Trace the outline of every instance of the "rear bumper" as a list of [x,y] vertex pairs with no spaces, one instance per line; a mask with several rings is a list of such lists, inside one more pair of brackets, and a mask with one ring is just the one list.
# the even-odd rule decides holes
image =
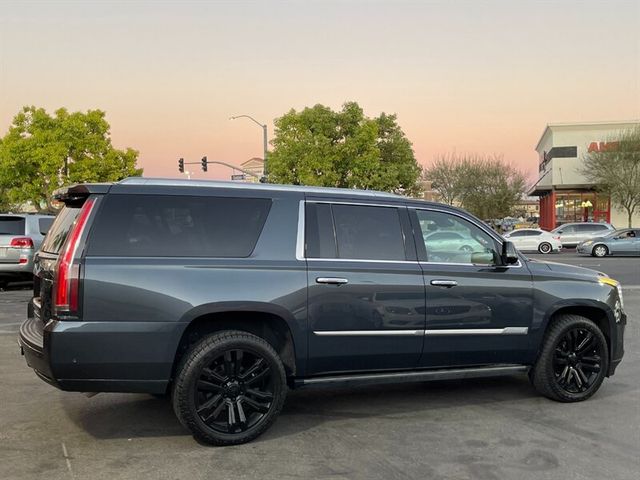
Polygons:
[[[58,388],[69,391],[100,392],[164,393],[168,387],[178,343],[186,325],[178,323],[148,322],[74,322],[50,320],[45,324],[36,316],[29,316],[22,324],[19,335],[19,344],[27,363],[41,379]],[[30,306],[29,313],[34,311]]]
[[21,352],[25,357],[27,363],[41,379],[54,386],[59,387],[53,376],[48,357],[45,352],[43,334],[43,326],[39,319],[33,317],[29,318],[21,325],[19,333],[19,343]]

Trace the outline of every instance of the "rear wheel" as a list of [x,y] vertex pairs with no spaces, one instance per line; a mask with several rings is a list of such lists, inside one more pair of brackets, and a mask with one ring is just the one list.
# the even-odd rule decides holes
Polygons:
[[573,402],[585,400],[594,394],[601,386],[608,368],[608,349],[605,337],[598,327],[590,320],[581,316],[568,314],[559,316],[547,332],[539,357],[531,372],[532,383],[541,394],[556,401],[567,402]]
[[550,243],[546,242],[544,242],[540,244],[538,248],[539,252],[543,254],[547,254],[551,252],[552,251],[552,247]]
[[257,437],[270,427],[281,410],[286,396],[286,379],[283,364],[271,345],[257,336],[242,331],[223,331],[209,336],[191,348],[185,355],[178,369],[173,388],[173,401],[174,411],[183,425],[190,429],[194,437],[203,442],[221,446],[245,443]]
[[592,255],[596,257],[603,257],[607,255],[608,253],[608,248],[604,245],[601,244],[594,246],[592,251]]

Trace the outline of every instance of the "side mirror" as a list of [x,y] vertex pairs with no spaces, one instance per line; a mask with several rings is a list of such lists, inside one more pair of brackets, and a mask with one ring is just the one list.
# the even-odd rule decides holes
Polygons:
[[561,234],[564,232],[561,230],[556,232],[557,234]]
[[493,252],[473,252],[471,255],[471,263],[475,265],[493,265],[497,262]]
[[513,243],[509,241],[505,241],[502,246],[502,254],[501,254],[503,265],[509,265],[517,263],[519,261],[519,257],[516,248]]

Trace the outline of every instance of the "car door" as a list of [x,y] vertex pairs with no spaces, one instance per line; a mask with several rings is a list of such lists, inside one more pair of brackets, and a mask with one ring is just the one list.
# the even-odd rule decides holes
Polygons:
[[526,239],[524,231],[514,231],[510,233],[505,235],[505,238],[512,242],[517,249],[523,251],[526,249]]
[[633,230],[626,230],[620,232],[613,236],[607,244],[611,254],[618,255],[634,255],[636,248],[636,241]]
[[577,225],[567,225],[556,231],[559,236],[560,236],[560,240],[563,245],[577,245],[579,242],[577,235]]
[[406,207],[398,204],[373,204],[321,199],[308,199],[305,208],[305,244],[303,254],[308,264],[308,369],[310,374],[391,369],[407,369],[416,367],[421,353],[425,323],[425,290]]
[[[524,361],[529,350],[528,330],[531,324],[533,312],[533,291],[532,279],[527,267],[520,263],[510,266],[499,266],[500,241],[478,223],[457,212],[433,209],[410,208],[410,217],[416,233],[417,252],[424,278],[426,293],[426,319],[425,340],[420,365],[424,367],[433,367],[481,365],[503,363],[520,363]],[[454,248],[447,252],[432,252],[420,233],[425,229],[434,229],[434,224],[437,229],[455,231],[466,237],[468,242],[475,245],[474,252],[462,252]]]
[[633,253],[635,255],[640,255],[640,229],[633,229],[634,235],[633,239],[635,247]]

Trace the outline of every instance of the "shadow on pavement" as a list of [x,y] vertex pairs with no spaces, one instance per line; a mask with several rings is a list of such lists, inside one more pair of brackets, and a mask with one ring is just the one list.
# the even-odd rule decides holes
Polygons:
[[[420,413],[422,420],[431,416],[435,422],[449,410],[472,405],[500,404],[504,402],[516,402],[538,396],[525,377],[512,377],[430,382],[410,384],[375,386],[347,389],[320,389],[291,391],[278,421],[261,439],[268,440],[295,434],[314,428],[324,423],[349,419],[366,421],[370,419],[414,416]],[[190,434],[181,426],[174,414],[169,399],[158,399],[147,395],[133,394],[111,394],[105,393],[89,399],[79,395],[65,402],[64,409],[70,419],[94,437],[102,439],[164,437]]]

